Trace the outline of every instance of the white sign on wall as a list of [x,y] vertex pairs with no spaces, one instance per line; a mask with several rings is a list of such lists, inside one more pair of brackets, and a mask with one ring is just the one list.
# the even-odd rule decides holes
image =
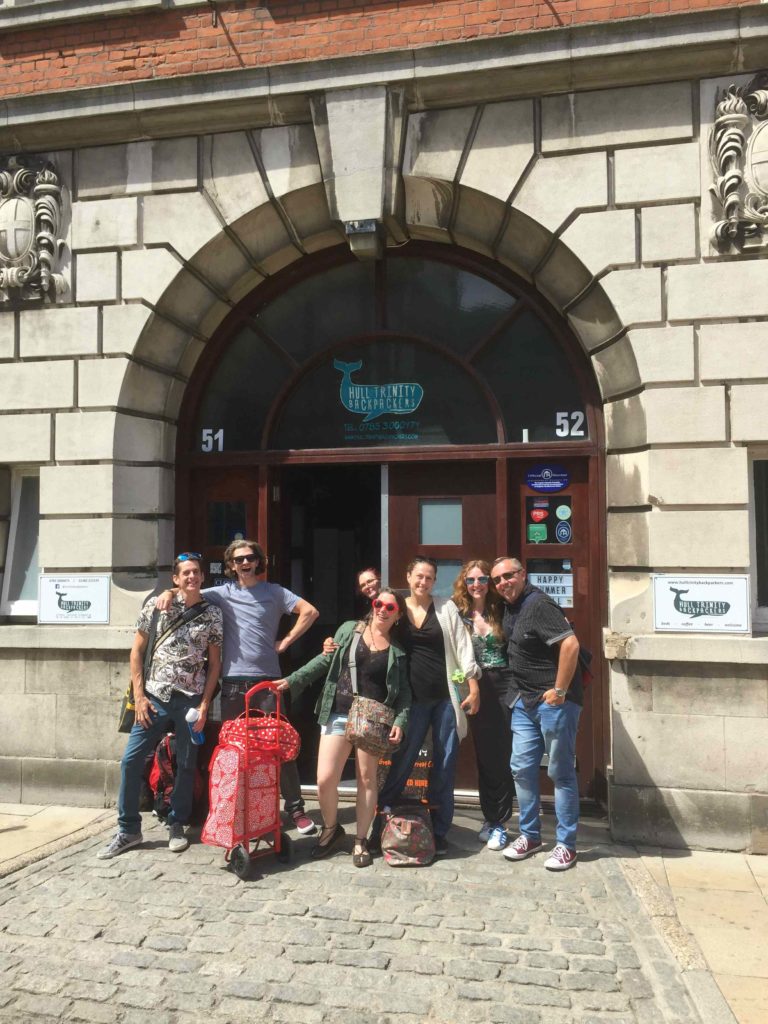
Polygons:
[[110,575],[59,575],[39,574],[39,598],[38,619],[39,623],[58,624],[109,624]]
[[653,579],[654,607],[654,627],[656,631],[745,633],[750,631],[750,610],[749,579],[748,575],[684,575],[654,574]]
[[528,579],[531,584],[537,587],[547,594],[562,608],[573,608],[573,573],[528,573]]

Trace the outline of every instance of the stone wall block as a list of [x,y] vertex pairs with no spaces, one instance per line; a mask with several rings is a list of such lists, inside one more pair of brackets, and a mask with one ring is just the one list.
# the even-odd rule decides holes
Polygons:
[[692,326],[679,326],[673,327],[664,325],[654,328],[634,328],[629,335],[642,383],[692,382],[694,378],[694,334]]
[[696,211],[694,205],[690,203],[644,208],[641,217],[641,257],[644,262],[667,262],[680,259],[692,259],[696,257]]
[[726,417],[724,388],[716,386],[650,389],[645,398],[648,427],[648,441],[653,444],[691,442],[724,441],[726,437]]
[[120,357],[113,358],[80,363],[79,394],[80,408],[114,406],[137,411],[162,413],[173,378]]
[[270,258],[289,250],[291,255],[283,260],[284,266],[293,259],[298,259],[300,254],[289,237],[283,222],[271,204],[265,204],[249,212],[231,225],[233,229],[257,265],[268,273],[275,273]]
[[[131,572],[113,572],[110,591],[110,624],[114,626],[124,625],[133,631],[141,608],[149,596],[157,591],[158,585],[162,588],[169,585],[170,579],[167,573],[163,573],[159,580],[157,570],[143,570]],[[128,643],[123,657],[110,664],[110,695],[117,700],[125,691],[128,679]]]
[[563,242],[557,242],[545,263],[536,270],[534,280],[538,290],[558,309],[562,309],[586,288],[592,278],[592,274]]
[[255,158],[252,147],[245,132],[232,132],[208,136],[203,139],[203,184],[225,221],[231,223],[269,201]]
[[768,795],[752,793],[749,798],[751,833],[747,850],[751,853],[764,855],[768,854]]
[[576,93],[546,97],[542,100],[542,148],[544,152],[636,144],[654,140],[659,141],[691,138],[693,132],[691,87],[685,82],[649,85]]
[[0,802],[21,803],[21,758],[0,756]]
[[172,191],[196,187],[198,183],[197,162],[197,138],[187,137],[136,142],[111,146],[82,148],[77,154],[78,197],[83,198],[128,194],[141,194],[154,191]]
[[115,513],[167,514],[175,512],[174,475],[172,470],[158,467],[144,467],[116,465],[113,469],[113,488],[112,499]]
[[0,409],[9,410],[46,409],[71,406],[74,401],[74,363],[68,360],[55,361],[31,362],[20,364],[5,364],[0,375]]
[[144,201],[143,218],[143,235],[145,245],[168,244],[186,260],[191,260],[199,250],[222,231],[222,225],[204,195],[198,192],[187,192],[173,195],[161,195],[147,196]]
[[726,756],[728,749],[728,719],[760,719],[768,725],[768,686],[762,666],[728,666],[703,662],[695,664],[660,662],[650,663],[632,662],[631,675],[640,685],[652,687],[652,710],[662,714],[683,714],[725,717],[726,721]]
[[557,230],[574,210],[602,207],[607,204],[607,156],[599,152],[546,158],[540,158],[532,169],[514,200],[514,207],[551,230]]
[[623,507],[648,504],[649,471],[648,466],[649,452],[634,452],[615,455],[608,455],[606,461],[606,486],[608,507]]
[[768,441],[768,385],[764,384],[732,385],[730,414],[732,439],[737,442],[742,441]]
[[27,462],[36,463],[47,461],[52,457],[51,415],[41,414],[3,415],[0,433],[0,462],[7,464],[23,463]]
[[653,681],[622,670],[623,666],[630,668],[632,664],[613,662],[609,662],[610,672],[610,688],[612,709],[617,713],[621,714],[627,712],[650,713],[653,709]]
[[644,147],[636,149],[618,150],[615,154],[615,197],[617,203],[658,202],[700,198],[699,143],[692,142],[687,144]]
[[172,320],[189,325],[190,330],[204,335],[210,335],[226,315],[230,312],[231,306],[218,298],[213,291],[189,271],[181,270],[173,279],[157,302],[157,311]]
[[517,210],[511,209],[509,217],[509,222],[497,245],[495,254],[497,258],[528,279],[545,254],[553,238],[552,233]]
[[83,465],[81,466],[43,466],[40,471],[40,508],[43,515],[112,513],[112,467],[108,465]]
[[55,742],[56,696],[52,694],[44,695],[40,694],[0,693],[0,748],[5,756],[40,757],[55,756]]
[[658,505],[690,505],[747,504],[749,500],[749,480],[748,453],[746,448],[725,448],[657,449],[648,454],[648,486],[651,503]]
[[72,209],[72,244],[75,251],[87,249],[109,249],[126,247],[136,245],[138,238],[138,201],[134,198],[116,199],[74,203]]
[[650,575],[646,572],[613,571],[609,570],[608,579],[610,627],[618,633],[629,634],[641,634],[653,631],[653,615],[652,592]]
[[724,719],[725,733],[725,754],[726,788],[733,791],[752,793],[768,793],[768,719],[764,715],[760,718],[728,717]]
[[0,312],[0,359],[12,359],[15,355],[15,313],[10,312]]
[[613,761],[615,782],[619,785],[635,785],[721,791],[725,789],[725,762],[723,718],[687,714],[673,715],[625,711],[613,714]]
[[642,384],[632,346],[626,335],[598,353],[592,356],[592,362],[603,397],[607,399],[638,388]]
[[282,201],[283,209],[307,252],[315,252],[325,248],[347,242],[347,238],[338,223],[331,221],[325,188],[317,184],[287,194]]
[[[30,693],[74,697],[82,696],[84,700],[106,700],[110,698],[109,681],[109,662],[105,660],[105,654],[101,651],[52,651],[47,649],[43,651],[30,651],[27,656],[26,677],[26,692]],[[57,715],[61,709],[60,698],[57,702]]]
[[649,565],[649,514],[644,512],[609,513],[607,523],[608,545],[608,564],[622,566]]
[[741,260],[729,262],[676,266],[670,267],[668,271],[668,315],[670,320],[718,319],[768,316],[768,292],[764,285],[765,268],[763,260]]
[[142,462],[151,462],[161,460],[172,461],[174,440],[169,438],[169,429],[166,424],[141,417],[128,416],[105,411],[101,412],[79,412],[58,414],[56,418],[56,460],[73,461],[100,459],[111,459]]
[[[188,329],[183,329],[160,315],[151,313],[135,348],[135,354],[148,362],[175,371],[183,361],[189,346],[197,342]],[[148,309],[142,306],[129,306],[125,309]],[[105,315],[111,307],[105,309]]]
[[749,512],[740,510],[718,511],[656,511],[649,515],[650,553],[650,564],[667,568],[716,568],[742,570],[750,565],[749,536]]
[[472,189],[462,188],[459,192],[457,208],[455,212],[453,227],[453,235],[456,243],[488,256],[493,257],[493,245],[502,226],[505,209],[502,203]]
[[[20,318],[20,356],[26,359],[49,356],[66,356],[82,354],[96,354],[98,347],[98,312],[96,308],[62,307],[39,308],[22,311]],[[33,408],[41,402],[30,401],[29,405]],[[59,406],[69,404],[67,401],[54,403]],[[4,376],[10,367],[3,371]]]
[[[311,124],[298,124],[264,129],[254,135],[273,196],[280,198],[294,191],[322,182],[322,176],[314,133]],[[347,133],[353,137],[352,149],[356,143],[363,149],[367,160],[377,157],[379,164],[383,164],[383,150],[366,151],[365,140],[358,137],[361,125],[357,125],[358,134]],[[378,103],[374,102],[372,111],[369,104],[365,110],[372,115],[363,121],[366,130],[371,130],[381,113]],[[335,110],[330,94],[326,98],[329,111]],[[354,173],[347,165],[346,174]]]
[[112,564],[112,520],[107,518],[94,518],[89,520],[77,519],[42,520],[40,524],[39,545],[39,561],[49,570],[109,568]]
[[636,263],[636,233],[634,210],[610,210],[580,214],[560,236],[563,242],[595,276],[607,268]]
[[759,378],[768,378],[768,322],[755,323],[703,324],[699,331],[700,372],[702,381],[727,381],[732,379]]
[[61,758],[43,758],[29,757],[22,760],[22,802],[30,804],[80,806],[104,806],[106,765],[104,761],[92,760],[68,760]]
[[430,240],[449,242],[448,230],[455,189],[453,185],[443,181],[422,179],[411,177],[405,179],[404,187],[405,199],[405,217],[408,230],[413,237],[424,238]]
[[116,252],[100,252],[96,253],[83,253],[77,256],[77,298],[79,302],[115,301],[117,297],[117,282],[118,256]]
[[611,834],[615,841],[634,842],[672,848],[724,848],[743,851],[749,843],[751,834],[751,819],[750,796],[743,794],[625,785],[612,785],[610,794],[611,816]]
[[[116,519],[113,524],[113,547],[111,564],[123,566],[154,566],[165,561],[172,560],[172,539],[168,551],[161,550],[161,534],[164,528],[163,521],[149,521],[133,519]],[[174,524],[170,523],[166,525],[172,532]]]
[[56,756],[63,759],[97,759],[106,761],[120,759],[125,747],[125,737],[117,732],[116,721],[115,700],[104,697],[87,697],[88,709],[87,717],[83,713],[83,698],[76,694],[60,694],[57,698],[57,709],[55,739]]
[[[198,271],[217,291],[228,295],[235,301],[233,295],[241,293],[241,281],[245,278],[250,280],[254,276],[252,265],[240,247],[225,233],[221,232],[199,250],[189,264],[194,269]],[[261,278],[257,276],[253,288],[260,282]]]
[[151,310],[138,302],[124,305],[112,305],[104,307],[102,314],[102,330],[103,350],[104,354],[133,354],[145,326],[151,314]]
[[124,300],[143,299],[150,303],[155,304],[181,271],[181,264],[173,254],[166,249],[159,248],[147,250],[132,250],[122,254],[122,296]]
[[611,301],[600,283],[589,291],[582,300],[568,310],[567,318],[585,350],[589,351],[603,344],[620,332],[623,326]]
[[408,121],[403,167],[403,175],[451,182],[455,179],[461,157],[467,142],[476,107],[460,107],[451,109],[421,111],[410,115]]
[[645,405],[647,393],[644,393],[606,403],[604,407],[605,417],[606,441],[609,449],[635,448],[647,443],[647,435]]
[[533,105],[529,99],[509,102],[487,104],[482,113],[461,177],[461,184],[506,202],[534,153]]
[[25,669],[26,663],[23,651],[16,651],[12,649],[5,649],[0,651],[0,694],[23,693],[25,689]]
[[601,279],[601,284],[617,315],[626,327],[638,323],[650,323],[660,321],[662,317],[661,294],[661,270],[652,268],[614,270]]

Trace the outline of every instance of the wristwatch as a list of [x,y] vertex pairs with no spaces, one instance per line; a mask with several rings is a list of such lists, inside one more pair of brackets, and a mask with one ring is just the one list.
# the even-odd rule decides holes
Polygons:
[[565,699],[567,691],[564,689],[554,687],[554,692],[556,697]]

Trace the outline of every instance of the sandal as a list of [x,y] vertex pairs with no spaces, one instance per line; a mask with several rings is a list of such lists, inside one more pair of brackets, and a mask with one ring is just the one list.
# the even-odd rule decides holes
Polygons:
[[353,863],[355,867],[362,868],[372,865],[372,857],[369,850],[367,838],[356,837],[355,845],[360,848],[360,852],[353,853]]
[[323,826],[319,839],[310,852],[310,856],[314,859],[321,859],[328,856],[338,842],[345,834],[343,827],[337,823],[333,826]]

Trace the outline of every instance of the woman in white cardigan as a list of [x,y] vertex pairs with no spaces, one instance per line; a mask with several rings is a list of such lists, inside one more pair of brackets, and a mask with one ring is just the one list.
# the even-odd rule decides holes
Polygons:
[[[466,714],[475,714],[479,708],[479,678],[482,672],[476,663],[470,637],[456,607],[450,599],[432,598],[431,593],[436,580],[437,566],[433,559],[418,555],[407,567],[407,578],[410,594],[406,597],[407,619],[403,619],[402,633],[409,663],[409,677],[413,698],[406,741],[393,757],[391,769],[379,797],[379,808],[392,805],[398,800],[417,759],[428,731],[431,726],[433,750],[427,795],[432,812],[437,855],[447,853],[446,835],[453,819],[455,774],[460,741],[467,733]],[[464,678],[460,686],[455,680],[458,674]]]

